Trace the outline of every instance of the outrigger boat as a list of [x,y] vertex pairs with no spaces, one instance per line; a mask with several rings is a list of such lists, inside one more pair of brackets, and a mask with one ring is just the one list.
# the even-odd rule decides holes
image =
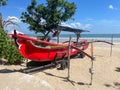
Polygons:
[[[87,32],[89,31],[78,29],[76,29],[68,27],[62,26],[58,26],[57,28],[53,28],[52,31],[48,31],[50,32],[54,32],[53,35],[54,36],[59,36],[59,33],[62,31],[74,32],[76,34],[77,38],[76,43],[75,41],[71,41],[71,40],[65,42],[61,44],[59,42],[55,43],[56,42],[50,42],[45,40],[46,36],[41,39],[34,38],[27,36],[23,34],[17,34],[15,30],[14,29],[14,34],[10,34],[14,39],[16,45],[18,49],[18,50],[22,56],[32,61],[39,62],[39,63],[50,62],[50,63],[52,62],[53,63],[49,65],[52,66],[56,65],[60,64],[62,66],[59,68],[65,69],[65,66],[66,68],[68,62],[65,60],[69,57],[74,58],[72,57],[76,57],[83,58],[85,56],[89,57],[92,61],[94,59],[93,55],[90,55],[83,51],[86,50],[88,48],[90,41],[89,43],[86,39],[84,40],[79,41],[80,34],[83,32]],[[112,45],[111,43],[103,41],[93,41],[96,42],[104,42]],[[57,41],[59,41],[58,39]],[[54,65],[53,64],[54,62]]]
[[[69,43],[69,41],[67,41],[63,43],[50,42],[45,40],[34,38],[24,35],[26,34],[21,34],[17,33],[14,29],[14,33],[12,34],[10,34],[14,39],[16,45],[18,49],[18,50],[22,56],[32,61],[39,62],[52,62],[63,59],[63,58],[67,58],[68,56],[69,49],[68,51]],[[75,32],[75,33],[77,36],[77,41],[75,42],[71,42],[70,47],[71,45],[70,52],[70,57],[78,57],[83,58],[86,54],[89,58],[93,58],[91,56],[84,52],[88,47],[89,43],[87,43],[87,40],[83,40],[79,42],[78,40],[81,32],[87,32],[84,30],[76,29],[63,26],[59,26],[59,27],[52,29],[53,30],[49,32],[54,32],[53,35],[55,35],[57,31],[57,36],[59,35],[60,31],[64,31]]]
[[[40,40],[39,40],[32,38],[28,37],[28,36],[16,34],[16,35],[13,36],[18,39],[16,41],[18,48],[18,49],[22,56],[33,61],[41,62],[48,61],[53,61],[55,58],[56,56],[56,59],[59,59],[63,57],[63,56],[67,57],[68,55],[68,44],[60,44],[48,42]],[[74,48],[71,48],[70,53],[71,56],[78,55],[79,52],[80,54],[80,51]],[[89,44],[85,44],[83,43],[86,43],[87,40],[82,40],[84,41],[79,42],[79,44],[84,44],[84,45],[80,46],[81,49],[79,50],[83,50],[87,49],[88,45]],[[76,47],[76,43],[73,42],[71,45],[72,47]],[[39,46],[34,43],[38,43],[37,44],[39,43]]]
[[[33,61],[41,62],[50,61],[54,61],[56,59],[62,59],[64,57],[68,57],[68,43],[60,44],[53,42],[48,42],[44,40],[39,40],[36,38],[32,38],[27,36],[23,34],[17,34],[15,30],[14,33],[15,34],[11,34],[15,41],[16,45],[17,46],[19,51],[22,56]],[[70,51],[70,56],[76,56],[81,55],[81,57],[85,55],[86,55],[91,58],[92,58],[91,56],[84,52],[84,50],[88,48],[89,43],[87,43],[87,40],[83,40],[79,42],[72,42],[71,45],[72,47]],[[77,32],[77,34],[85,31],[82,30],[76,29],[75,30],[74,28],[74,32]],[[64,26],[65,29],[63,29],[64,32],[66,29]],[[71,29],[72,31],[72,28],[69,28],[69,30]]]
[[[89,57],[90,58],[92,63],[91,64],[90,72],[91,74],[91,80],[90,85],[92,85],[92,77],[94,72],[93,63],[94,58],[93,55],[93,45],[92,47],[93,42],[103,42],[112,45],[114,44],[104,41],[100,41],[100,40],[89,42],[86,39],[84,40],[79,41],[80,35],[82,32],[86,32],[86,30],[76,29],[68,27],[62,26],[58,26],[57,28],[53,28],[53,30],[49,31],[44,37],[40,38],[39,39],[30,37],[23,34],[18,34],[14,29],[14,34],[10,34],[14,39],[16,45],[18,49],[18,50],[22,56],[32,61],[39,63],[41,63],[39,67],[27,69],[23,70],[24,73],[32,72],[37,70],[46,69],[60,65],[60,67],[58,69],[64,70],[67,66],[68,68],[68,81],[70,76],[69,74],[70,68],[70,57],[73,58],[73,57],[82,58],[85,56]],[[76,34],[77,38],[76,43],[75,41],[71,41],[71,37],[70,40],[65,42],[61,44],[59,42],[59,33],[62,31],[74,32]],[[58,38],[57,43],[53,42],[51,42],[47,41],[46,36],[48,36],[49,32],[54,32],[53,35],[54,36],[58,36]],[[88,47],[91,42],[91,55],[87,54],[84,50],[86,50]]]

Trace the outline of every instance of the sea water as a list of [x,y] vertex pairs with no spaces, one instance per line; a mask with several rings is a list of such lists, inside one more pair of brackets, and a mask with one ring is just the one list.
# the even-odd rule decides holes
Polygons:
[[[80,40],[85,39],[87,39],[89,41],[95,40],[99,40],[111,42],[120,42],[120,34],[81,34],[80,39]],[[69,40],[70,35],[72,38],[72,40],[76,40],[76,35],[74,34],[69,35],[65,34],[61,35],[60,36],[60,40],[64,41]]]
[[[80,37],[79,41],[80,40],[87,39],[89,41],[95,40],[99,40],[111,42],[120,42],[120,34],[81,34]],[[60,34],[59,38],[60,40],[60,42],[68,41],[70,36],[72,37],[72,41],[76,41],[76,35],[74,34]],[[57,41],[57,38],[55,37],[50,39],[53,41]],[[27,35],[30,36],[34,37],[39,36],[38,34],[34,35],[29,35],[31,34]]]

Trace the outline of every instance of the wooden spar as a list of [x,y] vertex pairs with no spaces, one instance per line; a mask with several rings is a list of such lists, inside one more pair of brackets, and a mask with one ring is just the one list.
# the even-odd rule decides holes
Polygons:
[[[93,81],[93,75],[95,71],[93,65],[94,67],[93,63],[94,65],[93,60],[95,59],[91,59],[91,66],[90,70],[91,78],[90,85],[92,85]],[[93,58],[93,41],[91,44],[91,55]]]
[[92,85],[93,81],[93,75],[95,71],[93,66],[94,66],[93,60],[91,60],[91,69],[90,67],[91,78],[90,85]]
[[13,36],[15,43],[15,44],[18,49],[18,45],[16,41],[17,39],[16,34],[17,36],[16,30],[14,30],[14,36]]
[[79,51],[83,54],[90,58],[90,59],[94,59],[94,58],[82,50],[77,47],[73,46],[70,46],[73,48]]
[[93,41],[91,44],[91,55],[93,58]]
[[113,45],[113,42],[110,43],[110,42],[100,40],[96,40],[88,43],[97,42],[101,42],[106,43],[112,45]]
[[59,45],[59,34],[57,37],[57,42]]
[[76,41],[78,45],[78,43],[80,37],[80,33],[78,32],[75,33],[77,38]]
[[[111,44],[110,55],[111,57],[112,55],[112,46]],[[112,33],[111,39],[111,43],[113,43],[113,35]]]
[[70,78],[70,56],[71,44],[71,37],[70,35],[69,41],[68,54],[68,81]]

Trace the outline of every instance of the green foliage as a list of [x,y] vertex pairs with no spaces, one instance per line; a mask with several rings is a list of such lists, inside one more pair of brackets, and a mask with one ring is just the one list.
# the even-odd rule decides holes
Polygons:
[[46,31],[48,31],[56,27],[60,24],[62,23],[60,22],[65,22],[69,19],[72,19],[72,17],[74,14],[76,9],[76,5],[74,3],[70,3],[65,0],[47,0],[47,1],[46,5],[42,4],[37,4],[36,0],[32,0],[31,5],[30,4],[27,8],[27,12],[23,12],[21,18],[23,22],[29,24],[29,29],[35,31],[36,33],[39,32],[43,33],[45,36]]
[[[7,33],[4,32],[3,28],[6,26],[11,25],[9,24],[16,25],[14,22],[11,21],[15,18],[5,21],[2,20],[2,15],[0,12],[0,58],[3,58],[8,60],[8,63],[13,64],[20,64],[23,60],[24,59],[19,53],[13,42],[10,38],[7,37]],[[7,1],[8,0],[0,0],[0,6],[5,6]]]
[[8,0],[0,0],[0,6],[2,6],[6,5],[6,1]]
[[2,58],[7,59],[10,64],[20,64],[23,60],[24,59],[19,53],[16,47],[15,46],[13,41],[8,37],[7,38],[7,34],[4,32],[4,30],[0,28],[0,58]]
[[[8,0],[0,0],[0,7],[3,6],[5,6],[7,1]],[[2,14],[0,12],[0,28],[4,28],[2,26]]]

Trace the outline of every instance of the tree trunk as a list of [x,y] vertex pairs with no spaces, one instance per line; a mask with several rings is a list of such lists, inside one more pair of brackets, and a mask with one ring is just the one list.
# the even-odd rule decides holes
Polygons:
[[0,12],[0,28],[3,28],[2,21],[2,14]]
[[47,35],[51,32],[49,30],[44,36],[43,40],[44,40],[49,36]]

